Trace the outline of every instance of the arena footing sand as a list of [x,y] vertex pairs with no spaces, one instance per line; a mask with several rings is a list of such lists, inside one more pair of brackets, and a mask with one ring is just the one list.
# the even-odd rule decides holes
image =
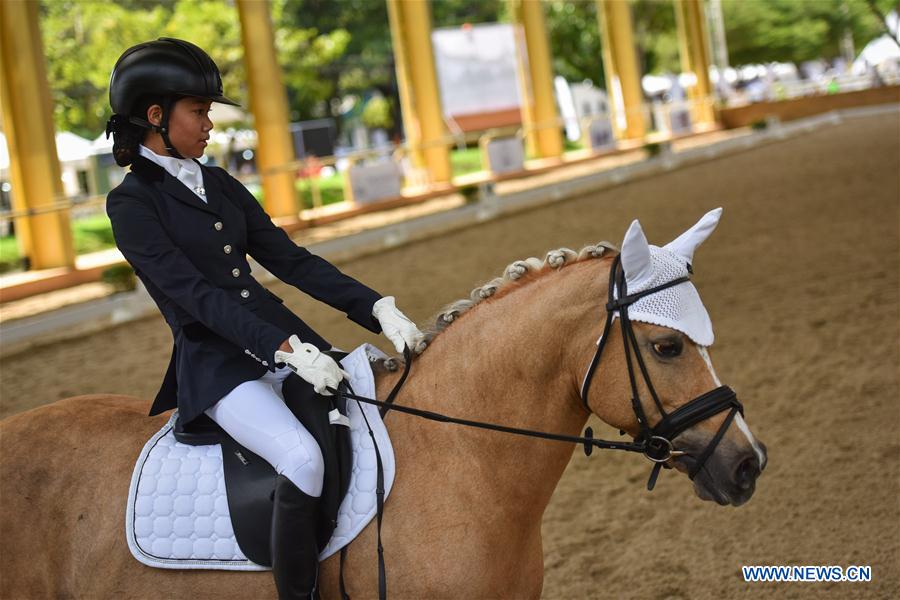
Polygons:
[[[344,270],[386,294],[395,294],[402,309],[422,325],[446,303],[467,295],[473,286],[499,275],[509,262],[563,246],[575,248],[604,239],[618,244],[630,220],[639,217],[652,243],[665,243],[714,206],[726,208],[719,229],[695,255],[695,280],[717,331],[712,356],[721,379],[739,392],[750,428],[768,445],[770,464],[758,481],[755,497],[743,508],[722,507],[696,499],[686,476],[664,471],[653,494],[644,490],[650,464],[639,456],[597,451],[590,459],[576,451],[544,518],[545,598],[877,598],[900,597],[900,423],[898,373],[900,365],[900,183],[900,118],[895,114],[845,120],[812,133],[388,251],[341,265]],[[160,316],[3,359],[0,414],[5,416],[70,396],[89,393],[122,393],[152,399],[171,353],[171,334]],[[792,565],[872,565],[871,583],[745,583],[741,565]],[[388,350],[385,341],[363,331],[338,313],[279,282],[269,287],[333,344],[348,349],[368,340]],[[616,436],[592,419],[597,435]],[[598,298],[598,322],[586,325],[599,329],[603,298]]]

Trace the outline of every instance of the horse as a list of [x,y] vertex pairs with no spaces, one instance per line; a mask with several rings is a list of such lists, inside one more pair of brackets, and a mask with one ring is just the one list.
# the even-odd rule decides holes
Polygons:
[[[475,288],[469,297],[447,305],[426,332],[426,349],[415,359],[396,403],[462,418],[577,436],[591,413],[633,437],[641,433],[631,401],[633,393],[620,327],[613,326],[590,393],[583,403],[579,391],[601,331],[610,273],[617,250],[603,241],[576,252],[565,248],[509,265],[502,276]],[[129,396],[96,394],[68,398],[0,421],[0,490],[3,496],[0,529],[5,552],[0,567],[0,597],[146,598],[173,595],[224,599],[274,597],[276,593],[270,573],[158,570],[138,563],[128,551],[124,531],[126,496],[135,460],[147,439],[167,422],[168,414],[147,419],[148,401]],[[445,424],[391,412],[386,417],[398,468],[386,506],[382,531],[390,595],[401,598],[490,597],[538,598],[543,584],[542,515],[577,445]],[[673,441],[679,452],[697,455],[725,424],[721,439],[692,485],[697,496],[723,504],[741,505],[753,494],[756,478],[765,465],[765,446],[755,438],[739,413],[729,424],[721,412],[688,428]],[[720,384],[706,350],[675,329],[635,321],[632,329],[645,356],[646,368],[663,406],[672,411]],[[354,598],[377,595],[376,528],[371,522],[349,546],[344,572],[347,592]],[[377,397],[383,398],[400,377],[397,358],[374,365]],[[323,597],[340,597],[336,554],[321,563],[320,588]],[[660,416],[647,400],[648,383],[639,377],[636,385],[650,421]],[[690,463],[673,453],[665,463],[685,473]],[[674,344],[684,347],[677,358],[657,352]]]

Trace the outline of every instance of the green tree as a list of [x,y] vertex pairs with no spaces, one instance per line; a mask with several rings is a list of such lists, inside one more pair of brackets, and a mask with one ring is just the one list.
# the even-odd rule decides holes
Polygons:
[[[398,110],[399,102],[391,36],[385,0],[291,0],[284,3],[279,19],[285,29],[300,29],[314,25],[314,31],[320,36],[340,36],[346,43],[341,54],[317,65],[318,81],[314,84],[331,91],[333,98],[341,98],[347,95],[362,95],[371,90],[377,90],[384,96],[391,99],[391,120],[398,128],[401,120]],[[493,22],[507,17],[505,0],[440,0],[431,3],[433,28],[459,26],[465,23]],[[317,94],[321,99],[316,109],[316,116],[330,115],[339,119],[338,102],[334,102],[324,94]]]
[[[101,133],[111,112],[108,103],[109,76],[115,61],[126,48],[141,42],[166,36],[186,39],[205,49],[219,65],[226,94],[247,106],[248,98],[238,15],[233,3],[220,0],[172,0],[156,2],[137,0],[96,0],[88,2],[73,0],[41,0],[41,29],[54,107],[54,117],[57,129],[92,138]],[[283,73],[293,119],[307,118],[321,112],[321,108],[336,92],[320,75],[321,66],[330,64],[345,52],[350,36],[346,29],[319,35],[317,28],[299,27],[285,17],[286,0],[274,0],[271,5],[278,57]]]
[[[112,65],[126,47],[164,35],[189,39],[207,50],[221,68],[225,92],[247,106],[246,78],[237,12],[231,0],[41,0],[41,25],[57,128],[92,138],[100,133],[109,115],[108,82]],[[337,114],[338,99],[350,94],[361,96],[374,89],[390,100],[395,128],[400,122],[392,47],[385,0],[272,0],[271,8],[278,58],[282,67],[292,120]],[[896,8],[899,0],[722,0],[731,64],[834,58],[840,54],[840,40],[847,30],[852,32],[857,50],[884,30],[867,3],[871,1],[885,14]],[[574,82],[586,79],[605,86],[595,1],[591,0],[543,0],[555,72]],[[670,1],[631,0],[634,13],[636,42],[643,72],[678,71],[679,65],[674,9]],[[433,27],[455,27],[466,23],[509,22],[507,0],[436,0],[431,3]]]
[[553,62],[554,74],[563,76],[566,80],[574,82],[589,80],[600,87],[605,87],[604,72],[602,62],[602,52],[596,6],[596,2],[573,2],[562,0],[555,0],[545,4],[545,16]]
[[361,121],[366,127],[373,128],[390,129],[393,125],[391,102],[386,98],[382,96],[375,96],[367,101],[361,115]]
[[[881,27],[864,0],[818,0],[814,1],[780,0],[753,1],[741,0],[722,0],[723,11],[730,62],[736,65],[778,61],[783,62],[799,62],[821,58],[832,59],[841,55],[840,44],[841,38],[848,30],[852,33],[857,50],[882,33]],[[890,1],[877,3],[890,5]]]
[[641,72],[647,74],[673,72],[680,72],[680,60],[674,6],[672,2],[661,2],[657,0],[634,0],[633,5],[633,15],[636,45],[638,50]]
[[[586,1],[554,0],[546,3],[546,17],[554,63],[554,72],[570,81],[589,80],[600,87],[606,87],[596,1]],[[642,73],[674,71],[679,68],[679,61],[674,9],[671,2],[662,2],[658,0],[637,0],[632,3],[635,43]]]
[[509,22],[508,3],[504,0],[438,0],[431,3],[433,27],[457,27],[466,24],[471,24],[499,22]]
[[[321,61],[315,68],[318,84],[331,93],[326,96],[320,95],[318,104],[314,109],[315,116],[336,115],[330,100],[349,94],[357,94],[373,88],[390,92],[393,79],[393,64],[386,6],[384,1],[360,0],[290,0],[283,3],[279,20],[283,28],[290,30],[307,30],[321,36],[331,36],[340,40],[342,52],[333,54],[328,61]],[[296,89],[290,93],[302,94],[302,90]]]
[[330,115],[330,100],[339,94],[334,79],[325,76],[325,71],[346,53],[351,37],[348,30],[340,28],[325,31],[318,26],[319,19],[317,13],[306,13],[300,19],[295,11],[296,2],[288,0],[278,0],[272,3],[272,19],[275,26],[275,45],[282,70],[290,107],[292,121]]
[[41,27],[49,81],[54,104],[54,120],[58,131],[70,131],[86,137],[95,138],[103,129],[109,115],[108,102],[108,86],[111,69],[118,57],[125,48],[145,39],[148,31],[162,31],[172,10],[161,3],[151,8],[133,10],[132,6],[107,2],[79,2],[72,0],[42,1],[41,8]]

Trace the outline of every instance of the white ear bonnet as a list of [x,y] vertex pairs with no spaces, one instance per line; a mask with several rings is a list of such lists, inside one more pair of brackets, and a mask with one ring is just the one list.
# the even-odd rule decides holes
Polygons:
[[[621,259],[629,295],[666,283],[675,279],[689,275],[688,266],[693,260],[694,250],[712,233],[718,222],[723,209],[717,208],[703,216],[697,224],[663,247],[649,245],[637,219],[629,227],[622,245]],[[715,341],[710,319],[694,285],[688,281],[641,298],[628,307],[628,315],[631,320],[672,328],[685,334],[695,343],[701,346],[709,346]]]

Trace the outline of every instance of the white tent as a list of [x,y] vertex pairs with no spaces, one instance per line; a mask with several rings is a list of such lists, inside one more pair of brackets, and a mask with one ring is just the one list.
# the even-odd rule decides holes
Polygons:
[[9,167],[9,155],[7,147],[5,135],[0,131],[0,171],[5,172]]
[[666,92],[670,89],[672,83],[669,77],[649,74],[642,77],[642,87],[645,93],[652,96]]
[[244,124],[252,124],[254,120],[252,114],[245,111],[239,107],[217,103],[213,103],[210,112],[209,116],[216,128],[220,128],[223,126],[235,124],[239,125]]
[[[55,137],[58,159],[61,163],[66,162],[82,161],[97,153],[94,148],[96,143],[69,132],[59,132]],[[4,170],[9,168],[9,156],[6,138],[4,134],[0,132],[0,169]]]
[[58,132],[55,137],[59,162],[67,162],[84,160],[94,154],[92,141],[81,137],[71,132]]
[[900,45],[896,42],[900,40],[900,25],[897,12],[893,11],[887,18],[888,29],[893,32],[894,40],[890,34],[885,34],[869,42],[861,52],[853,64],[852,69],[855,74],[865,74],[869,67],[889,66],[893,63],[900,62]]
[[92,148],[92,152],[95,154],[111,153],[113,146],[113,139],[111,134],[107,140],[105,131],[91,142]]
[[[70,197],[92,191],[88,182],[89,189],[85,190],[80,178],[79,172],[89,172],[94,168],[90,157],[96,153],[93,142],[70,132],[59,132],[55,137],[58,158],[60,165],[64,193]],[[4,178],[8,177],[8,172],[10,161],[5,135],[0,132],[0,173]]]

